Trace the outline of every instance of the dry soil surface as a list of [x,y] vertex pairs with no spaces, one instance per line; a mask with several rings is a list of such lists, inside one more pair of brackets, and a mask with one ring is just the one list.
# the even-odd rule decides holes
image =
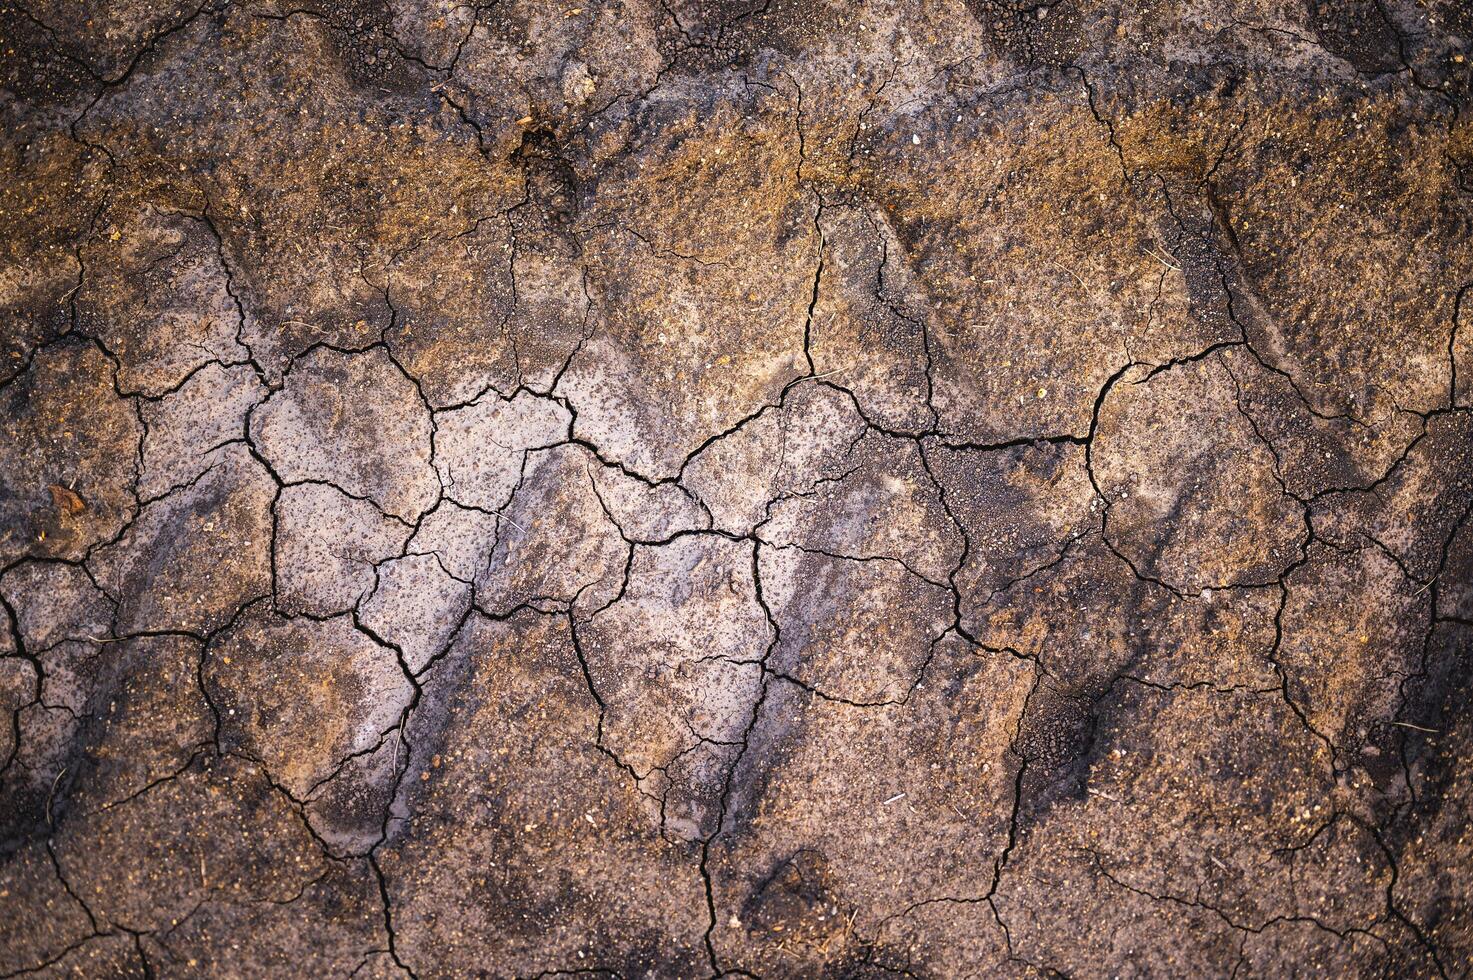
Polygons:
[[1459,0],[865,0],[95,0],[0,2],[0,976],[173,977],[1466,977],[1473,966],[1473,8]]

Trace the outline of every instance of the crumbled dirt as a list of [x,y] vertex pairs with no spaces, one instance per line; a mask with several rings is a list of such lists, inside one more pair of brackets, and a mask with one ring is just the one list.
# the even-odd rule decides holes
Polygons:
[[1473,964],[1473,10],[1460,0],[939,0],[501,0],[0,1],[0,976],[213,977],[1469,977]]

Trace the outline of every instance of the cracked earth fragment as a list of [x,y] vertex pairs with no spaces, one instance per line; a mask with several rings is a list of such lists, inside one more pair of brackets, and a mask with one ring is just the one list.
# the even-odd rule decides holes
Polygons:
[[[432,425],[430,414],[413,382],[381,348],[355,354],[318,347],[297,362],[279,392],[273,393],[252,412],[250,423],[252,442],[285,483],[313,481],[329,484],[352,496],[369,499],[387,514],[412,522],[438,499],[440,486],[430,461]],[[403,446],[407,453],[381,454],[376,448],[386,445]]]
[[0,977],[1175,977],[1466,977],[1473,969],[1473,712],[1473,12],[1456,0],[935,3],[356,0],[0,3]]

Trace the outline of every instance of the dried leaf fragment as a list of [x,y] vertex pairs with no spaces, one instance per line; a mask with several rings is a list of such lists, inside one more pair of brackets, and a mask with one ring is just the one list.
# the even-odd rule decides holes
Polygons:
[[47,488],[51,496],[53,508],[63,517],[71,517],[85,511],[86,505],[82,498],[72,490],[61,485],[52,483]]

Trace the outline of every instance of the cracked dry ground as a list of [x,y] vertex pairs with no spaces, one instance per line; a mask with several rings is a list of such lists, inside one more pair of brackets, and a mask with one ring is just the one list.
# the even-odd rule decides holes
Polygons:
[[0,976],[712,977],[1464,977],[1473,967],[1473,126],[1469,117],[1473,9],[1455,0],[1110,2],[627,0],[207,0],[206,4],[0,0]]

